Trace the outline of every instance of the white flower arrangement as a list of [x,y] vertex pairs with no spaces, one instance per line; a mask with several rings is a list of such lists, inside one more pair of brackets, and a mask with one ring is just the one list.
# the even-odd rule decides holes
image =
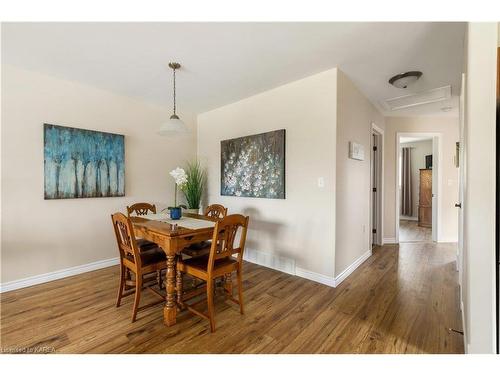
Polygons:
[[183,184],[184,186],[187,182],[187,175],[184,169],[179,167],[175,168],[177,169],[172,170],[169,174],[174,178],[176,185],[178,185],[182,190]]
[[[174,178],[175,182],[175,189],[174,204],[174,208],[177,208],[177,185],[181,189],[181,191],[188,181],[186,172],[183,168],[177,167],[169,173],[172,178]],[[178,207],[182,207],[186,207],[182,205]]]

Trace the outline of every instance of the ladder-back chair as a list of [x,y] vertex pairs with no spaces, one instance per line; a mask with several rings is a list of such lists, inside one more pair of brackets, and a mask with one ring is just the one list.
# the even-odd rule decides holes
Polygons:
[[[177,273],[176,277],[177,287],[177,301],[179,305],[186,308],[193,313],[209,320],[211,331],[215,332],[214,307],[213,303],[215,279],[221,277],[226,277],[225,289],[227,297],[234,302],[238,303],[240,307],[240,313],[243,314],[242,275],[242,269],[243,255],[249,219],[250,218],[237,214],[233,214],[225,217],[215,224],[210,251],[208,255],[183,260],[179,259],[177,265]],[[200,294],[189,295],[189,293],[184,294],[182,286],[183,278],[183,274],[193,276],[206,282],[206,288],[208,311],[208,315],[194,308],[195,304],[191,305],[185,302],[194,296]],[[233,272],[237,273],[238,295],[238,300],[233,298],[231,277]],[[238,246],[234,247],[238,231],[241,232]],[[233,255],[237,255],[236,259]]]
[[[144,284],[152,280],[145,280],[143,276],[166,269],[166,256],[163,250],[158,247],[145,251],[141,251],[138,246],[135,238],[132,224],[129,218],[123,214],[118,212],[111,216],[120,256],[120,281],[116,305],[119,308],[122,298],[131,294],[135,294],[132,316],[132,322],[136,321],[137,311],[165,301],[164,296],[159,292]],[[160,297],[159,301],[139,308],[141,292],[144,286]],[[127,271],[135,274],[135,281],[129,280],[126,277]]]

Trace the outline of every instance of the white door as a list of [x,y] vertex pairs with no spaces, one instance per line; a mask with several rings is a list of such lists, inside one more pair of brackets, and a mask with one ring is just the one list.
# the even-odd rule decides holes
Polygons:
[[377,136],[376,134],[372,134],[372,155],[371,162],[372,200],[372,218],[371,216],[372,224],[371,226],[372,230],[372,245],[379,244],[377,240],[377,235],[378,227],[377,223],[378,211],[378,206],[377,193],[378,187],[377,180],[378,173],[377,168],[378,164],[377,151],[378,147]]
[[437,242],[438,238],[438,207],[439,175],[439,163],[440,159],[439,150],[439,137],[434,135],[433,139],[432,168],[432,240]]
[[462,79],[459,114],[459,154],[458,158],[459,170],[459,202],[457,202],[458,214],[458,237],[457,260],[457,266],[459,273],[459,282],[462,288],[463,267],[464,255],[464,214],[463,216],[464,208],[465,184],[466,173],[465,164],[465,136],[464,125],[465,121],[464,116],[464,103],[465,81],[465,74],[462,74]]

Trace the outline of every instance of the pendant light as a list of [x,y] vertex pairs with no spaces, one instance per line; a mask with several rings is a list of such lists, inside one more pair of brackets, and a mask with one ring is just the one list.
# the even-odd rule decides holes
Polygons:
[[176,111],[176,70],[182,66],[178,63],[174,62],[170,62],[169,66],[173,71],[173,113],[168,121],[161,125],[158,133],[165,136],[186,133],[188,132],[188,128],[181,119],[177,116]]

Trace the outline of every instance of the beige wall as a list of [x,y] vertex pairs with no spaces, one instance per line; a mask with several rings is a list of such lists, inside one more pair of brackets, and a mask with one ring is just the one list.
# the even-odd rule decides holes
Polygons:
[[441,161],[442,174],[441,189],[441,222],[438,226],[439,234],[438,241],[449,242],[456,242],[458,238],[458,213],[454,205],[458,200],[458,169],[454,164],[454,158],[456,147],[456,143],[459,139],[458,117],[387,117],[385,132],[385,192],[384,196],[385,202],[384,239],[394,239],[396,235],[396,136],[397,132],[429,132],[442,134]]
[[412,200],[413,204],[412,215],[413,218],[418,218],[419,193],[420,179],[420,169],[425,169],[425,156],[432,155],[432,140],[426,140],[422,141],[409,142],[401,145],[401,147],[407,147],[411,148],[411,159],[412,181]]
[[[221,203],[229,208],[229,213],[240,212],[251,216],[247,244],[247,254],[270,266],[281,267],[278,263],[286,264],[293,262],[300,269],[333,278],[334,270],[335,162],[336,87],[337,69],[328,71],[288,84],[202,114],[198,115],[198,155],[208,168],[208,203]],[[286,200],[281,200],[220,196],[220,140],[275,130],[286,128]],[[318,177],[324,177],[326,187],[318,188]]]
[[463,205],[464,223],[464,235],[463,298],[466,338],[466,349],[468,353],[496,353],[495,332],[495,309],[495,171],[496,85],[497,63],[498,27],[497,23],[469,23],[467,31],[466,58],[465,119],[466,186]]
[[[337,276],[370,249],[370,186],[370,166],[371,126],[374,122],[378,127],[384,129],[385,125],[384,118],[354,85],[346,75],[339,70],[337,94],[338,98],[337,117],[336,184],[336,233],[335,276]],[[348,158],[348,146],[350,140],[364,145],[365,155],[365,160],[361,161]]]
[[[116,211],[124,211],[126,205],[138,201],[151,201],[165,205],[173,200],[173,186],[168,175],[168,171],[195,156],[196,146],[195,130],[189,138],[171,139],[158,136],[155,132],[159,126],[169,116],[168,109],[151,106],[139,101],[100,90],[81,84],[58,79],[9,66],[2,65],[2,182],[2,252],[1,257],[2,283],[118,256],[109,215]],[[98,198],[55,200],[44,200],[43,151],[43,123],[48,123],[125,134],[126,171],[126,198]]]

